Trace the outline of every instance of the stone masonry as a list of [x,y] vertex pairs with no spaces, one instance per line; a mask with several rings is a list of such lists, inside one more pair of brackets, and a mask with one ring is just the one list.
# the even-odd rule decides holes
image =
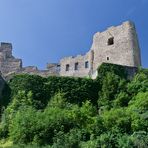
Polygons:
[[16,59],[12,54],[12,44],[10,43],[1,43],[0,48],[0,71],[2,76],[7,79],[8,78],[14,75],[15,74],[27,73],[30,74],[36,74],[42,76],[46,76],[44,77],[51,75],[57,75],[60,73],[58,72],[54,69],[55,65],[54,65],[51,67],[49,67],[49,65],[47,70],[37,70],[39,69],[35,66],[31,66],[25,67],[22,66],[22,60],[20,59]]
[[61,68],[60,73],[61,76],[70,76],[83,77],[87,76],[94,77],[94,79],[97,75],[97,69],[103,62],[105,63],[109,63],[127,66],[132,67],[137,67],[141,65],[140,50],[139,46],[136,32],[135,27],[133,23],[129,21],[122,23],[122,25],[115,27],[113,26],[102,32],[98,32],[94,35],[93,40],[92,46],[90,50],[84,56],[80,55],[79,55],[75,57],[67,57],[63,59],[61,59],[60,64]]
[[138,40],[135,27],[133,23],[129,21],[127,21],[116,27],[113,26],[102,32],[97,32],[94,36],[92,45],[89,51],[84,55],[79,55],[75,57],[71,57],[73,56],[62,58],[59,63],[51,63],[47,64],[47,69],[45,70],[38,70],[38,68],[34,66],[23,67],[22,64],[22,60],[20,59],[16,59],[16,58],[12,56],[12,45],[9,43],[1,43],[0,50],[0,70],[4,78],[5,77],[10,76],[10,75],[18,73],[24,73],[35,74],[43,76],[47,76],[51,75],[62,76],[83,77],[87,77],[96,78],[97,74],[97,68],[103,63],[109,63],[121,65],[133,68],[141,66],[140,50],[138,42]]
[[17,71],[21,69],[22,67],[22,61],[21,59],[17,59],[12,56],[12,45],[9,43],[1,43],[0,50],[0,70],[2,74],[3,75],[5,76],[6,75]]

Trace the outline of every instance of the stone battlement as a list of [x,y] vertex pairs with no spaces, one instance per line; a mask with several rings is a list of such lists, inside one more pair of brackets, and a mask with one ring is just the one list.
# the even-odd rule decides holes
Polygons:
[[129,21],[127,21],[118,26],[112,26],[101,32],[97,32],[94,36],[92,45],[89,51],[84,55],[78,55],[74,57],[72,56],[61,59],[59,63],[51,63],[47,64],[47,69],[45,70],[38,70],[38,68],[34,66],[22,67],[22,60],[20,59],[16,59],[12,54],[12,44],[10,43],[1,43],[0,48],[0,70],[4,76],[8,76],[14,73],[24,73],[35,74],[43,76],[56,75],[62,76],[85,77],[90,77],[95,78],[97,75],[97,68],[103,63],[109,63],[121,65],[131,67],[136,67],[141,66],[141,62],[140,51],[138,40],[135,27],[133,23]]

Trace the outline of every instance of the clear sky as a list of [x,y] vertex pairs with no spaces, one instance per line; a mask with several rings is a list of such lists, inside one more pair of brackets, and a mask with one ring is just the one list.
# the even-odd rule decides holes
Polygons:
[[24,66],[35,65],[41,69],[45,68],[47,62],[58,62],[62,57],[80,54],[83,54],[89,50],[91,46],[93,34],[98,31],[103,31],[108,27],[113,25],[115,26],[120,24],[124,21],[128,20],[132,20],[136,26],[140,44],[142,56],[142,66],[148,68],[148,0],[0,0],[0,42],[11,42],[13,45],[13,54],[17,57],[23,59]]

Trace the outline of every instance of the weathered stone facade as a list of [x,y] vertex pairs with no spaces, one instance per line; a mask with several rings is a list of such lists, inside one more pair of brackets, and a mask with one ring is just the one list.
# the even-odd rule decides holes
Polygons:
[[15,74],[27,73],[30,74],[35,74],[43,76],[56,75],[58,75],[59,71],[58,73],[52,66],[52,68],[50,67],[46,70],[38,70],[38,68],[34,66],[23,67],[22,64],[22,60],[20,59],[16,59],[12,54],[12,44],[10,43],[1,43],[0,48],[0,71],[2,76],[7,79],[8,78],[14,75]]
[[[61,68],[60,75],[65,76],[77,76],[81,77],[88,76],[96,77],[96,73],[98,66],[100,66],[103,62],[117,64],[126,66],[137,67],[141,65],[140,52],[137,36],[134,24],[133,23],[128,21],[129,22],[125,22],[121,25],[116,27],[111,27],[106,30],[106,31],[102,32],[98,32],[94,35],[93,39],[93,43],[91,48],[89,52],[85,55],[83,56],[79,55],[75,57],[69,57],[65,58],[60,61]],[[85,66],[86,62],[88,63],[88,67]],[[66,70],[66,65],[70,68]],[[77,69],[75,69],[75,67],[77,62]]]
[[129,21],[127,21],[116,27],[113,26],[102,32],[98,32],[94,35],[91,49],[84,55],[79,55],[75,57],[69,56],[71,57],[66,57],[60,60],[60,63],[48,64],[47,65],[47,70],[38,70],[38,68],[33,66],[26,67],[22,67],[22,61],[21,59],[17,59],[12,56],[12,45],[9,43],[1,43],[0,50],[0,70],[2,73],[4,77],[6,77],[12,74],[17,73],[24,73],[35,74],[43,76],[55,75],[66,76],[83,77],[87,77],[96,78],[97,74],[97,68],[103,63],[110,63],[131,67],[137,67],[141,65],[140,50],[138,42],[138,40],[135,27],[133,23]]
[[6,75],[12,73],[21,69],[22,67],[22,61],[21,59],[17,59],[12,56],[12,45],[9,43],[1,43],[0,50],[0,70],[3,75]]

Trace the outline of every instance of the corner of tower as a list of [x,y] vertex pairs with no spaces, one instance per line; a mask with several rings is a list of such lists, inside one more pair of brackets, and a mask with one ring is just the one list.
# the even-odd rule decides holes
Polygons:
[[135,25],[133,21],[129,20],[124,22],[121,24],[125,27],[130,28],[135,28]]

